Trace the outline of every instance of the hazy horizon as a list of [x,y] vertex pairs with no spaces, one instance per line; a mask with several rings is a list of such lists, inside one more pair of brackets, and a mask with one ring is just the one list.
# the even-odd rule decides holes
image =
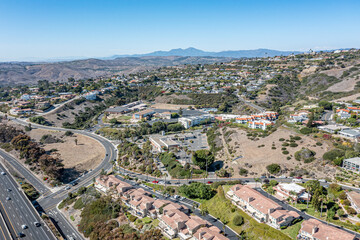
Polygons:
[[232,0],[218,1],[209,0],[189,1],[171,1],[159,0],[153,1],[137,0],[133,1],[119,0],[98,1],[94,0],[64,1],[50,1],[40,0],[22,1],[0,2],[0,61],[17,61],[92,58],[108,57],[113,55],[142,54],[161,50],[166,51],[173,49],[193,47],[205,51],[216,52],[230,50],[246,50],[263,48],[284,51],[293,51],[324,50],[360,47],[360,35],[359,28],[360,16],[357,12],[360,7],[360,1],[346,0],[341,2],[330,0],[292,2],[286,1],[269,1],[261,0],[249,2]]

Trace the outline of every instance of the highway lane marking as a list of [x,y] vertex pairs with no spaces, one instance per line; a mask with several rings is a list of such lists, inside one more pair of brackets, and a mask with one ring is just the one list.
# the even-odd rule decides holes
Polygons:
[[[0,225],[0,229],[5,240],[7,239],[3,230],[1,226]],[[5,225],[6,225],[5,221],[4,224]]]
[[3,205],[1,201],[0,202],[0,203],[5,212],[6,215],[9,221],[14,232],[15,234],[16,232],[16,231],[8,215],[6,210]]

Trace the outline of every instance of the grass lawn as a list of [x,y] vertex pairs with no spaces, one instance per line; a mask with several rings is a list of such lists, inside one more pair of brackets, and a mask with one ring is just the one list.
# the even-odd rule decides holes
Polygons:
[[[280,231],[273,228],[263,223],[259,223],[238,208],[232,205],[231,201],[226,198],[222,187],[219,187],[218,192],[215,197],[203,203],[202,206],[206,208],[210,214],[224,222],[231,228],[238,233],[245,232],[247,236],[251,239],[256,239],[271,240],[275,239],[280,240],[287,240],[292,239]],[[244,223],[240,226],[234,225],[232,221],[233,217],[238,214],[244,218]]]
[[301,227],[301,223],[303,222],[303,220],[299,222],[291,226],[290,226],[283,230],[281,231],[291,237],[292,239],[296,240],[296,238],[298,234]]
[[[315,211],[312,205],[309,202],[309,206],[307,209],[307,204],[301,204],[297,203],[296,206],[293,204],[291,205],[304,212],[305,212],[310,215],[325,221],[326,219],[326,208],[323,209],[322,217],[320,217],[320,211]],[[329,222],[339,226],[343,226],[343,227],[354,231],[358,231],[359,229],[359,227],[349,222],[348,223],[340,220],[337,218],[329,221]]]

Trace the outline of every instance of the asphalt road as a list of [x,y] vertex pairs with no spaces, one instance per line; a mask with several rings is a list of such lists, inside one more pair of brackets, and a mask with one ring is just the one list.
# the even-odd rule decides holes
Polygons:
[[[84,239],[78,232],[56,208],[57,204],[67,197],[69,192],[76,192],[80,187],[92,184],[95,177],[99,176],[102,169],[109,170],[113,167],[111,161],[116,160],[117,156],[117,151],[112,143],[102,137],[89,132],[78,130],[70,130],[72,132],[85,135],[94,139],[101,143],[105,149],[106,155],[102,162],[94,169],[76,180],[78,184],[69,190],[65,190],[64,187],[55,192],[51,192],[50,189],[45,186],[43,182],[36,177],[25,167],[9,154],[0,150],[0,155],[23,175],[29,183],[33,185],[42,195],[40,199],[38,199],[38,203],[45,213],[51,213],[51,216],[55,221],[64,237],[69,240],[69,236],[73,236],[74,239]],[[32,127],[50,130],[65,131],[69,131],[69,129],[58,128],[39,125],[32,123]],[[19,119],[9,117],[11,120],[19,124],[27,126],[29,123]]]
[[[38,240],[46,240],[57,239],[53,235],[50,230],[42,220],[32,204],[25,195],[19,188],[20,188],[12,177],[0,163],[1,171],[5,173],[5,175],[1,174],[0,177],[0,188],[4,191],[1,191],[0,196],[0,210],[6,224],[11,234],[14,239],[18,236],[20,232],[24,234],[24,237],[21,239]],[[39,227],[35,227],[35,222],[41,223]],[[26,225],[28,227],[26,229],[22,229],[22,225]]]
[[231,229],[226,226],[224,227],[223,223],[219,221],[215,218],[208,214],[202,216],[198,208],[193,209],[194,204],[197,205],[197,203],[196,202],[186,198],[183,200],[175,199],[171,197],[167,197],[162,194],[159,192],[154,191],[150,188],[145,186],[136,184],[134,181],[127,180],[120,176],[115,176],[119,179],[132,185],[137,188],[142,188],[153,195],[154,195],[159,199],[165,199],[173,202],[176,203],[184,205],[190,209],[192,209],[194,214],[206,220],[211,224],[217,227],[221,230],[224,231],[225,236],[231,240],[238,240],[237,234],[232,231]]
[[8,229],[4,219],[3,214],[6,214],[2,212],[4,211],[2,210],[0,210],[0,238],[1,240],[5,240],[12,239],[12,237],[10,233],[9,229]]
[[244,99],[238,94],[237,95],[237,96],[241,102],[243,102],[247,105],[258,110],[260,112],[264,112],[265,110],[265,109],[249,101],[247,101]]

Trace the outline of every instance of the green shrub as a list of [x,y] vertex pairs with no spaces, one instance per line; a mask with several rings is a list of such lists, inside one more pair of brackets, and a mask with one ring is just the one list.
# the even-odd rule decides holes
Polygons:
[[285,155],[289,154],[289,151],[286,150],[281,152]]
[[305,127],[301,129],[300,128],[300,132],[305,135],[311,134],[313,132],[312,128]]
[[279,173],[281,169],[280,165],[276,164],[271,164],[266,167],[269,173],[274,174],[275,174]]
[[240,168],[239,173],[241,176],[246,176],[248,174],[248,170],[243,168]]
[[243,224],[244,222],[244,220],[242,216],[238,214],[237,214],[233,217],[233,221],[232,219],[234,225],[237,226],[239,226]]

